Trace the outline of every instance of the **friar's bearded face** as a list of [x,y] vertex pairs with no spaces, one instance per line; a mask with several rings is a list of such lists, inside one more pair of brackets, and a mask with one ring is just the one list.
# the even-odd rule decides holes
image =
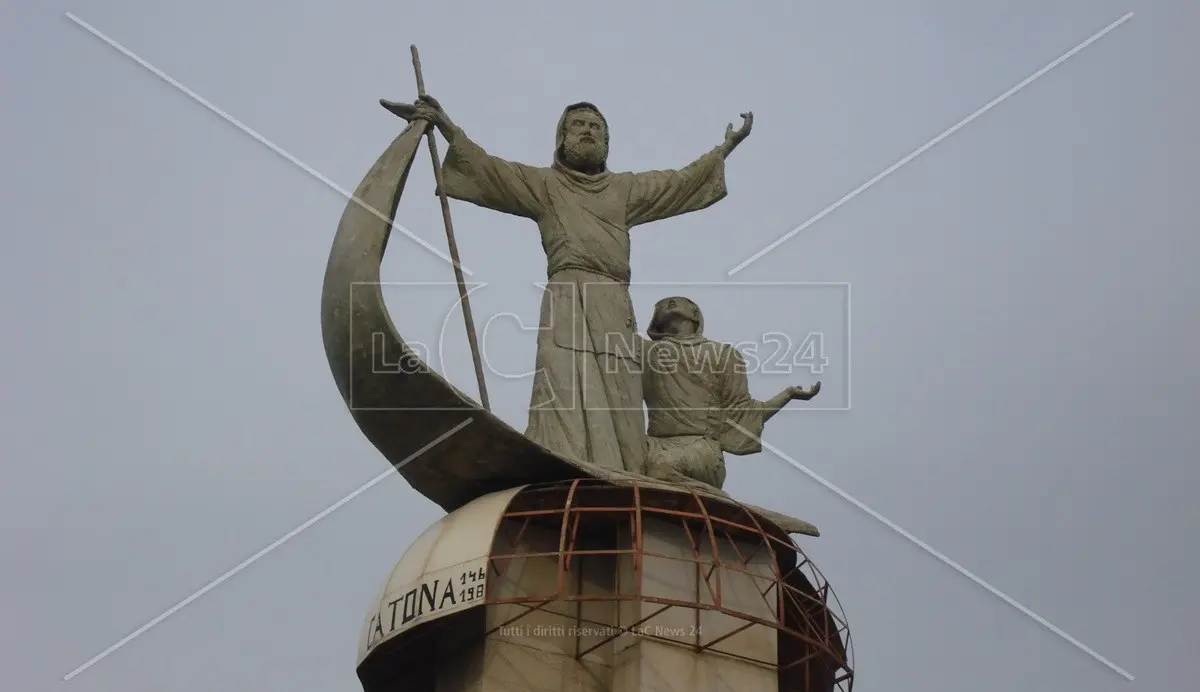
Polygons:
[[606,124],[600,115],[590,110],[578,109],[568,113],[566,117],[562,154],[564,162],[572,168],[584,172],[591,172],[603,170],[606,163],[608,151],[608,136]]

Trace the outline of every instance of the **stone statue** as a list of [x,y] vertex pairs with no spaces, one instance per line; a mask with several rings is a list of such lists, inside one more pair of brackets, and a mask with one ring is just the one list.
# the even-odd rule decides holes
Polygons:
[[[723,159],[749,134],[752,118],[748,113],[740,130],[727,129],[725,143],[680,172],[608,173],[603,166],[609,136],[603,117],[586,104],[568,108],[558,130],[554,167],[535,168],[493,159],[462,135],[431,98],[407,104],[381,99],[381,106],[407,123],[361,178],[340,219],[331,245],[321,296],[321,334],[331,374],[350,415],[364,436],[414,489],[450,513],[487,494],[529,484],[575,481],[680,492],[720,502],[730,498],[720,490],[677,472],[670,482],[643,475],[647,439],[642,408],[643,341],[637,337],[628,294],[629,226],[706,207],[724,196]],[[435,167],[452,261],[458,261],[445,193],[538,220],[552,278],[577,292],[551,288],[543,302],[543,326],[557,324],[548,318],[568,317],[568,329],[546,330],[539,340],[538,363],[545,377],[537,383],[534,400],[581,397],[581,405],[536,408],[529,416],[534,441],[491,413],[481,383],[479,400],[473,399],[426,364],[399,332],[383,298],[380,268],[385,252],[404,252],[405,243],[388,243],[416,153],[426,143],[434,162],[441,161],[431,130],[437,126],[453,142],[445,169]],[[820,535],[810,522],[739,502],[766,525],[788,534]],[[424,93],[416,47],[412,48],[419,95]],[[594,280],[601,290],[600,300],[583,291]],[[462,301],[470,341],[472,334],[466,300]],[[478,371],[479,353],[471,341]],[[626,366],[614,374],[613,362]],[[619,345],[627,335],[630,348]]]
[[450,144],[442,168],[442,193],[493,210],[536,221],[547,257],[548,282],[541,305],[534,382],[526,436],[553,452],[565,457],[611,469],[640,472],[644,469],[645,436],[639,342],[628,286],[630,279],[630,229],[635,226],[706,208],[725,197],[724,159],[751,133],[753,115],[745,112],[741,128],[727,127],[723,142],[681,170],[615,174],[606,167],[610,138],[607,122],[597,107],[587,102],[567,106],[557,126],[552,166],[539,168],[491,156],[455,125],[435,98],[422,95],[412,106],[384,104],[394,111],[435,125]]
[[809,389],[789,387],[763,403],[750,397],[745,361],[733,346],[703,337],[703,316],[698,305],[687,297],[670,297],[657,302],[647,332],[650,339],[643,347],[643,388],[649,421],[645,473],[651,477],[678,482],[697,481],[720,490],[726,477],[724,453],[744,455],[760,452],[764,424],[792,400],[811,400],[820,390],[820,381]]

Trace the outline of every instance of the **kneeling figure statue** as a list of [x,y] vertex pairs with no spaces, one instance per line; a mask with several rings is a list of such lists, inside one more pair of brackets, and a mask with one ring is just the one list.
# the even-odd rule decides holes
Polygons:
[[820,381],[810,388],[789,387],[765,402],[750,397],[745,359],[734,346],[703,337],[703,317],[698,305],[690,299],[676,296],[658,301],[646,332],[651,339],[643,345],[643,392],[648,414],[646,474],[659,480],[695,484],[720,491],[726,477],[724,454],[747,455],[762,451],[761,437],[765,423],[792,400],[810,400],[820,391]]

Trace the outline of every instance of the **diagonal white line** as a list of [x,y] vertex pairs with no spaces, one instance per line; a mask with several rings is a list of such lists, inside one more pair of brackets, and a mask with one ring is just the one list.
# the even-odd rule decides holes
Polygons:
[[[90,33],[223,119],[228,122],[340,194],[385,222],[389,221],[386,215],[370,206],[330,179],[269,140],[253,129],[243,123],[116,41],[72,13],[68,12],[64,14],[69,20]],[[427,250],[454,266],[454,260],[421,238],[399,224],[393,221],[392,226]],[[458,265],[466,275],[474,275],[471,271],[460,264]]]
[[726,421],[746,435],[758,441],[763,447],[867,514],[919,547],[926,552],[1002,600],[1009,605],[1068,642],[1131,682],[1136,679],[1129,673],[1073,637],[968,570],[871,508],[806,467],[773,445],[764,441],[733,420]]
[[881,180],[905,165],[1050,71],[1123,24],[1134,16],[1134,12],[1129,12],[1065,53],[972,113],[934,138],[847,194],[812,217],[739,264],[729,271],[727,276],[733,276],[841,206]]
[[391,468],[383,472],[305,522],[215,579],[191,595],[187,597],[64,676],[63,680],[68,681],[75,677],[159,623],[177,612],[314,524],[348,502],[352,500],[413,460],[452,436],[472,422],[474,418],[468,418],[421,448]]

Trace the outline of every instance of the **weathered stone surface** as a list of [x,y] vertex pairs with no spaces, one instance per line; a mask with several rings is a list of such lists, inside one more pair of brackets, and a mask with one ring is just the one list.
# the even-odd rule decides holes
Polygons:
[[811,400],[820,390],[820,381],[811,388],[788,387],[766,401],[755,400],[750,393],[745,359],[734,346],[705,338],[703,313],[694,301],[681,295],[658,300],[647,331],[650,339],[643,348],[643,390],[649,417],[646,474],[673,482],[681,478],[721,489],[727,476],[724,454],[745,455],[760,452],[765,423],[792,400]]
[[[579,462],[551,452],[492,415],[419,360],[403,340],[392,323],[381,294],[379,268],[408,173],[426,127],[421,121],[411,123],[389,146],[362,180],[342,217],[327,266],[322,297],[322,332],[331,372],[356,424],[370,441],[416,490],[450,512],[485,494],[522,485],[580,478],[595,478],[618,484],[656,483],[644,475]],[[777,513],[755,508],[762,517],[789,533],[819,535],[811,524]],[[386,369],[378,361],[382,354],[395,354],[402,366]],[[719,490],[696,488],[704,496],[723,497]]]

